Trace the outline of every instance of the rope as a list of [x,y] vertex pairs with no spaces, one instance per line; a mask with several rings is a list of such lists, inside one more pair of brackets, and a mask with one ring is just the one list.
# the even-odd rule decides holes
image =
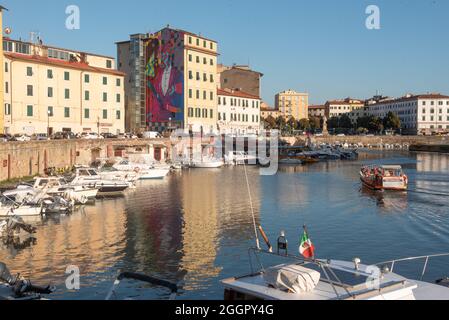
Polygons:
[[243,163],[245,175],[247,186],[249,198],[250,206],[252,215],[254,231],[255,233],[256,245],[259,250],[261,249],[258,234],[254,209],[253,204],[251,190],[246,166],[246,162],[244,160]]

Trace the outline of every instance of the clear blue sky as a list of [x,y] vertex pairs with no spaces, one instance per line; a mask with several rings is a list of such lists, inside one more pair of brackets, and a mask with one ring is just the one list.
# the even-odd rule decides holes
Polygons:
[[[415,93],[438,92],[449,94],[449,1],[445,0],[276,0],[176,0],[164,1],[142,0],[113,1],[99,0],[42,0],[38,1],[22,0],[0,0],[1,4],[9,9],[5,14],[4,25],[13,28],[12,38],[29,39],[29,31],[39,31],[45,43],[65,47],[103,54],[116,56],[115,42],[128,39],[128,34],[160,30],[166,24],[204,35],[218,41],[222,64],[249,64],[255,69],[265,74],[262,86],[262,97],[272,105],[275,93],[287,89],[309,92],[311,103],[322,103],[328,99],[348,97],[363,98],[372,96],[377,90],[384,95],[399,96],[409,92]],[[81,29],[76,31],[65,30],[65,7],[71,4],[79,5],[81,12]],[[370,4],[377,4],[381,10],[381,31],[365,29],[365,9]]]

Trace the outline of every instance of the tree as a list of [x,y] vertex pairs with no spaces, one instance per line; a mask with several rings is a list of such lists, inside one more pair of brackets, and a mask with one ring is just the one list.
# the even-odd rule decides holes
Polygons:
[[322,123],[321,118],[317,117],[310,117],[309,121],[311,129],[315,131],[315,130],[323,128],[322,127]]
[[275,129],[277,128],[276,119],[270,115],[265,119],[266,126],[267,124],[267,129],[271,129],[269,130]]
[[304,118],[299,121],[300,128],[305,131],[310,130],[311,126],[310,125],[309,119]]
[[339,121],[338,117],[331,117],[330,119],[329,117],[327,124],[328,124],[328,128],[331,129],[337,129],[339,126]]
[[354,128],[353,127],[352,121],[348,115],[344,114],[339,118],[339,128],[348,129]]
[[401,127],[401,121],[399,117],[394,113],[390,111],[387,115],[383,120],[383,124],[385,129],[394,130],[399,130]]
[[368,129],[372,132],[374,132],[379,133],[383,131],[384,127],[383,122],[383,120],[378,117],[372,116],[371,115],[367,130]]

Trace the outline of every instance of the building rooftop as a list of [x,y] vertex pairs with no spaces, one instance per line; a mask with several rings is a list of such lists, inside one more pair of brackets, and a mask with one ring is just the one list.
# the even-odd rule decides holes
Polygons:
[[86,71],[100,73],[105,73],[120,76],[125,76],[125,73],[112,69],[101,68],[97,67],[90,66],[89,64],[83,62],[75,61],[75,62],[56,59],[35,55],[31,55],[21,54],[16,53],[4,52],[4,56],[14,60],[29,61],[42,64],[49,65],[57,66],[58,67],[69,68]]
[[408,94],[402,97],[398,98],[387,98],[383,100],[375,101],[370,100],[373,106],[380,104],[393,103],[407,102],[416,100],[421,99],[449,99],[449,95],[443,95],[439,93],[429,93],[427,94],[420,94],[416,95],[412,94]]
[[333,105],[340,105],[357,104],[364,104],[364,101],[359,99],[356,99],[348,97],[349,98],[337,100],[331,100],[326,102],[326,104]]
[[309,105],[309,109],[325,109],[325,105]]
[[253,95],[237,89],[231,90],[233,89],[217,89],[217,91],[218,95],[225,96],[229,96],[242,98],[255,99],[260,99],[260,97]]

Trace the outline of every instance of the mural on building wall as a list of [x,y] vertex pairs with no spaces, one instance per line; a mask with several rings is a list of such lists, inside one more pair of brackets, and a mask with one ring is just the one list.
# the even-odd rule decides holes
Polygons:
[[147,104],[146,102],[147,123],[167,123],[171,118],[173,122],[182,122],[184,118],[184,58],[183,45],[184,37],[183,33],[168,29],[165,29],[156,34],[148,41],[146,49],[146,59]]

